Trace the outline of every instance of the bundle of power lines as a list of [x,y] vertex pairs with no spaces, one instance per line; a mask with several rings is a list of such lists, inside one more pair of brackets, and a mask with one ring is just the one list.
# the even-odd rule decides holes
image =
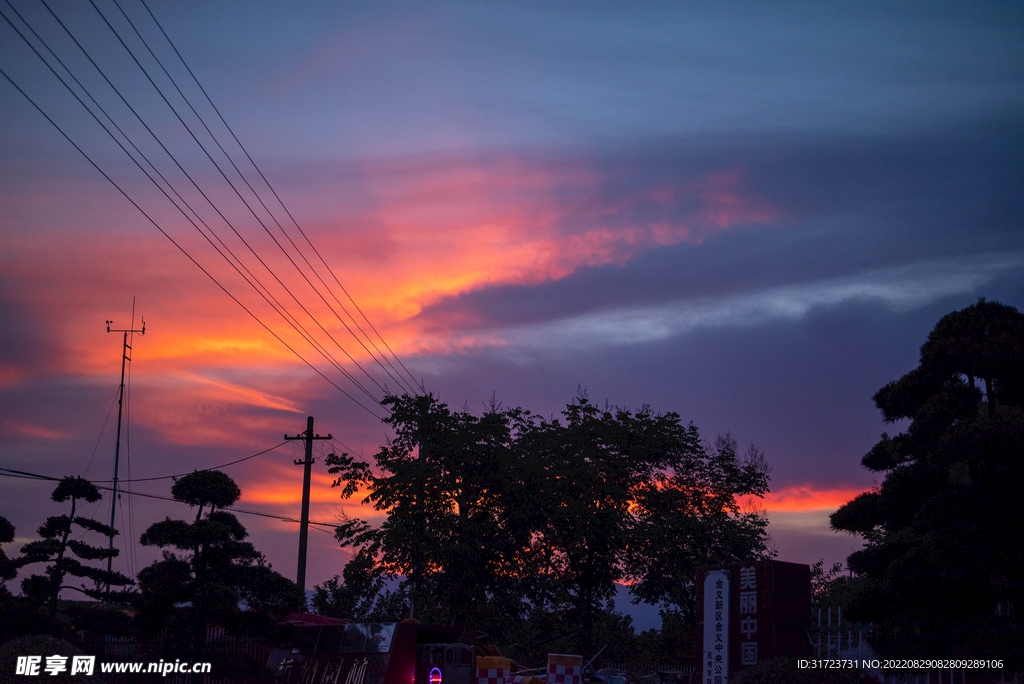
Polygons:
[[[344,395],[377,418],[387,408],[378,402],[388,392],[415,392],[418,383],[350,295],[227,122],[144,0],[105,0],[60,4],[57,12],[53,0],[0,0],[5,61],[0,74],[118,191],[193,264],[283,346]],[[365,366],[371,361],[378,368],[372,374]]]

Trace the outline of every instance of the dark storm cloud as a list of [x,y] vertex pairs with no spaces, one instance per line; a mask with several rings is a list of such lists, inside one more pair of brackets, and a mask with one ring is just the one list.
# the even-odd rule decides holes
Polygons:
[[[461,147],[563,145],[700,133],[807,131],[887,132],[1019,110],[1024,92],[1024,18],[1018,2],[896,4],[889,2],[778,2],[763,4],[735,2],[561,3],[386,2],[369,5],[306,3],[300,10],[266,2],[219,2],[216,7],[181,2],[153,9],[212,91],[224,95],[224,109],[246,140],[258,141],[265,156],[312,159],[386,155]],[[89,8],[60,8],[101,38],[107,34]],[[0,45],[0,57],[25,60],[25,50],[9,30]],[[108,50],[118,47],[108,37],[98,44]]]
[[600,218],[614,225],[689,221],[689,206],[629,201],[658,189],[688,183],[699,174],[723,168],[743,168],[739,192],[757,197],[779,213],[770,224],[735,227],[698,244],[684,243],[649,251],[624,264],[585,268],[557,281],[534,286],[515,285],[486,288],[445,299],[424,309],[420,316],[441,326],[451,321],[476,320],[480,329],[549,320],[582,313],[691,298],[732,295],[795,284],[824,281],[870,269],[897,268],[924,262],[1020,252],[1024,247],[1024,140],[1017,134],[1023,122],[1017,117],[910,135],[808,142],[782,139],[665,146],[642,156],[606,157],[596,165],[603,179],[597,202],[629,209]]
[[1020,270],[1008,273],[969,293],[942,297],[910,310],[895,310],[870,300],[814,308],[798,320],[774,321],[755,326],[730,326],[702,329],[683,336],[637,345],[586,349],[524,364],[495,351],[438,361],[438,372],[428,377],[428,385],[453,405],[479,410],[492,392],[507,405],[520,405],[546,415],[559,412],[582,384],[593,400],[634,407],[647,403],[657,410],[678,412],[685,421],[693,420],[706,438],[730,429],[744,444],[752,441],[765,450],[775,467],[772,489],[800,484],[871,486],[873,476],[862,469],[859,462],[885,428],[895,433],[896,428],[885,425],[871,398],[878,389],[916,367],[919,348],[940,317],[983,296],[1019,307],[1023,304],[1024,276]]

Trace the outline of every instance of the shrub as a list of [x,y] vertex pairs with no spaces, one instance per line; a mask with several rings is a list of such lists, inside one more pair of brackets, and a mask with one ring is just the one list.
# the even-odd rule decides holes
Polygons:
[[31,635],[8,641],[0,647],[0,684],[22,684],[33,679],[15,675],[15,669],[18,656],[42,656],[44,666],[46,656],[60,655],[68,658],[66,671],[55,676],[45,675],[41,665],[40,673],[46,682],[88,682],[89,678],[78,675],[73,677],[69,675],[72,655],[84,655],[82,651],[67,641],[44,635]]

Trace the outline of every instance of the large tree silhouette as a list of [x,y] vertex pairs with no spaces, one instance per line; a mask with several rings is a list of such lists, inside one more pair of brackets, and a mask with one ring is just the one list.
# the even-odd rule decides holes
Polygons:
[[302,606],[302,598],[295,584],[274,571],[246,538],[249,534],[234,515],[227,511],[241,496],[239,488],[228,476],[218,471],[199,471],[181,478],[172,487],[173,498],[198,508],[192,523],[168,518],[149,527],[140,539],[142,544],[166,549],[162,558],[139,573],[139,625],[152,635],[164,630],[168,648],[202,649],[207,626],[228,626],[235,634],[270,630],[274,618]]
[[863,535],[868,545],[848,558],[850,568],[861,575],[852,608],[854,617],[877,622],[876,644],[881,654],[907,657],[1000,658],[1017,667],[1024,663],[1024,537],[1021,533],[1024,516],[1019,502],[1024,486],[1024,317],[1013,307],[985,300],[941,318],[921,349],[919,367],[884,387],[873,398],[888,423],[907,421],[905,430],[893,437],[883,434],[881,441],[863,458],[864,467],[886,475],[880,487],[849,502],[830,517],[833,528]]
[[632,546],[627,556],[634,596],[660,606],[687,624],[696,625],[696,588],[694,580],[700,566],[766,559],[774,556],[766,530],[769,521],[763,510],[745,509],[740,505],[743,497],[759,497],[768,491],[770,467],[763,453],[752,444],[740,456],[738,442],[727,433],[689,453],[669,470],[657,472],[638,489],[632,513],[635,527],[633,537],[644,541]]
[[433,621],[456,621],[483,628],[490,633],[500,632],[502,624],[525,616],[524,583],[535,582],[537,558],[530,545],[531,524],[523,520],[539,514],[525,505],[536,477],[529,472],[530,462],[517,456],[511,447],[517,432],[524,424],[524,411],[506,410],[494,403],[480,418],[466,411],[453,412],[431,395],[386,397],[392,412],[387,420],[395,429],[395,437],[382,446],[375,458],[380,475],[372,475],[367,465],[344,455],[332,455],[326,460],[347,498],[364,487],[376,509],[387,513],[387,519],[376,529],[359,520],[344,521],[336,533],[343,546],[361,547],[369,558],[377,559],[376,572],[406,577],[416,618]]
[[[376,529],[357,519],[341,524],[337,536],[344,546],[362,547],[383,572],[408,577],[417,617],[459,621],[507,637],[532,611],[550,611],[571,627],[576,647],[594,652],[595,628],[618,581],[631,580],[645,586],[651,598],[668,603],[692,599],[692,591],[669,594],[665,587],[680,578],[665,570],[659,560],[747,559],[765,553],[764,519],[740,514],[735,497],[766,492],[767,476],[764,459],[740,460],[728,439],[720,449],[703,447],[695,427],[681,425],[678,414],[596,406],[582,394],[556,418],[542,419],[521,409],[503,409],[493,402],[479,418],[465,410],[454,412],[431,395],[388,397],[396,435],[376,454],[377,475],[345,454],[328,459],[345,497],[360,491],[388,518]],[[692,566],[683,564],[681,581],[692,583]],[[687,529],[669,529],[683,521]],[[699,546],[699,555],[686,554]]]

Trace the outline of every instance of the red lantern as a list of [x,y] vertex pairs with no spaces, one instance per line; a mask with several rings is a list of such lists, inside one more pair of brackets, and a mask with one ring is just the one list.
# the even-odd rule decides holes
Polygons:
[[442,684],[442,674],[439,668],[435,667],[429,672],[429,684]]

